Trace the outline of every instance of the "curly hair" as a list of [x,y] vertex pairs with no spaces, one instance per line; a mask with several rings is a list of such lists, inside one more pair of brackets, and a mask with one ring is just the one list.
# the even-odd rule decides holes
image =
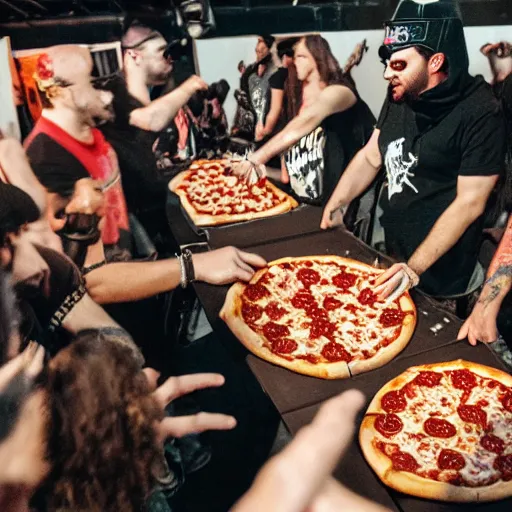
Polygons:
[[46,383],[49,404],[48,457],[53,467],[45,486],[49,510],[66,510],[96,512],[141,511],[152,485],[151,468],[158,456],[159,451],[154,424],[161,419],[162,413],[152,396],[146,377],[131,354],[131,350],[102,333],[88,332],[80,336],[68,347],[60,352],[50,363]]

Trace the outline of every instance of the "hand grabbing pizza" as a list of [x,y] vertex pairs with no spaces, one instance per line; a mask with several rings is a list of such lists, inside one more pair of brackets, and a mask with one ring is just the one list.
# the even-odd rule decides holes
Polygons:
[[254,267],[259,268],[265,267],[267,263],[262,257],[253,253],[242,251],[234,247],[224,247],[224,248],[205,253],[193,254],[193,263],[196,280],[203,281],[210,284],[219,285],[228,284],[237,281],[249,281],[255,273]]
[[[156,383],[159,376],[158,372],[150,368],[145,368],[144,371],[152,389],[155,389],[153,395],[159,406],[164,410],[166,406],[174,400],[180,397],[198,390],[213,387],[221,387],[225,381],[223,375],[212,373],[200,373],[168,378],[162,385],[157,388]],[[177,417],[165,417],[156,427],[158,438],[161,443],[169,437],[182,437],[190,434],[199,433],[209,430],[232,430],[236,425],[236,420],[231,416],[220,414],[201,412],[193,415]]]
[[251,160],[250,155],[246,159],[235,162],[232,169],[234,174],[240,176],[248,185],[252,185],[257,183],[261,180],[266,178],[267,174],[266,170],[266,166],[264,164],[260,164]]
[[393,265],[376,279],[374,293],[382,300],[386,300],[390,302],[394,301],[404,293],[419,283],[419,277],[406,263],[398,263]]
[[351,390],[328,401],[322,406],[311,424],[300,431],[292,442],[279,454],[266,463],[257,476],[253,485],[232,509],[233,512],[273,511],[288,512],[311,512],[349,510],[353,512],[382,512],[386,509],[357,495],[335,481],[330,475],[353,436],[355,419],[365,400],[360,392]]

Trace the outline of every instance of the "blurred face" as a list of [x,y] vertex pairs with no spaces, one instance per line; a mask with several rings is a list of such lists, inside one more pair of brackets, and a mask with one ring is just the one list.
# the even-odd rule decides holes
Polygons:
[[419,54],[415,48],[409,48],[392,53],[385,70],[384,77],[389,83],[389,95],[393,102],[401,102],[414,99],[427,90],[429,81],[428,62],[423,56]]
[[264,58],[271,52],[265,43],[262,38],[258,38],[257,44],[255,50],[256,56],[256,60],[259,61]]
[[297,69],[297,76],[300,81],[306,81],[317,69],[316,63],[313,57],[307,48],[305,43],[302,39],[297,45],[295,49],[294,56],[294,62]]
[[286,55],[284,55],[282,59],[282,63],[283,67],[288,68],[292,63],[293,65],[294,57]]
[[32,295],[37,295],[42,294],[47,298],[50,292],[49,288],[50,270],[48,265],[31,242],[27,233],[23,230],[20,234],[14,235],[10,235],[10,241],[13,247],[12,258],[12,277],[15,288],[25,294]]
[[70,76],[65,80],[72,85],[60,88],[60,96],[66,107],[74,111],[79,115],[82,122],[92,127],[105,121],[113,119],[112,101],[113,97],[112,93],[107,91],[96,89],[93,84],[93,79],[91,75],[93,64],[90,54],[85,54],[77,55],[77,61],[73,73],[65,73]]
[[142,66],[146,79],[146,85],[160,85],[165,84],[171,75],[173,68],[173,60],[169,57],[164,57],[164,53],[167,47],[167,41],[163,38],[158,37],[145,42],[138,52],[140,56],[140,65]]

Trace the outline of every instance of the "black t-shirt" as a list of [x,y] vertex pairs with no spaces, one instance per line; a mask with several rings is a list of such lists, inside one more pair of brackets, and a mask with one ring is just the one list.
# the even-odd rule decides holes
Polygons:
[[300,202],[323,205],[327,202],[347,165],[353,157],[368,141],[374,128],[375,119],[366,103],[358,97],[356,103],[348,110],[333,114],[325,119],[322,124],[291,147],[285,155],[285,162],[289,177],[292,192]]
[[99,127],[106,139],[113,147],[117,155],[123,182],[123,187],[129,211],[136,213],[140,210],[150,207],[164,207],[167,194],[168,177],[163,176],[157,167],[152,147],[159,135],[155,132],[147,131],[131,125],[129,121],[130,114],[133,110],[145,106],[129,93],[123,76],[119,75],[109,80],[102,88],[113,93],[113,106],[115,117],[114,121],[104,124]]
[[269,82],[270,88],[273,89],[284,90],[286,80],[288,76],[288,69],[284,67],[281,67],[270,77]]
[[[505,136],[502,114],[489,86],[480,78],[473,78],[468,83],[467,93],[457,98],[452,109],[445,113],[430,127],[421,131],[418,127],[416,114],[406,102],[399,104],[386,100],[377,125],[380,130],[379,144],[383,165],[387,175],[387,187],[382,196],[381,205],[384,212],[381,221],[384,228],[388,251],[395,257],[407,261],[428,235],[434,224],[455,198],[457,193],[457,180],[459,176],[490,176],[502,173],[504,158]],[[483,216],[469,227],[453,248],[421,276],[420,287],[426,292],[435,296],[450,296],[464,293],[476,265],[483,220]]]
[[75,264],[67,257],[53,250],[40,246],[36,246],[39,253],[48,265],[50,273],[48,291],[20,285],[15,286],[22,316],[21,330],[23,338],[27,340],[35,340],[44,345],[52,356],[70,341],[70,336],[60,325],[67,312],[86,294],[83,278]]

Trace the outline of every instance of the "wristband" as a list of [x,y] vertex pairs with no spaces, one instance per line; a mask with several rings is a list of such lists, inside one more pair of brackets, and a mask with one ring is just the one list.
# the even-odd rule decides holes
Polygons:
[[189,249],[185,249],[182,253],[182,258],[184,262],[184,266],[186,278],[187,282],[190,283],[195,281],[195,272],[193,264],[192,255],[191,251]]

